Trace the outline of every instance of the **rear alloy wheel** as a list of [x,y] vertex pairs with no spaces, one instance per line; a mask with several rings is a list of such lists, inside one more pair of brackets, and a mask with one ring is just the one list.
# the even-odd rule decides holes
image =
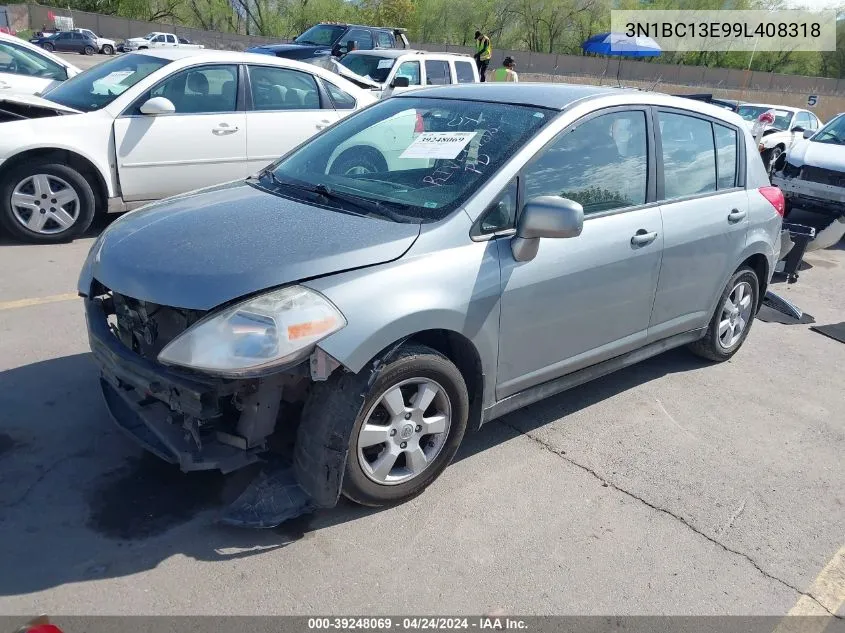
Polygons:
[[83,54],[87,56],[91,56],[95,54],[96,52],[95,48],[91,46],[86,46],[83,51]]
[[49,52],[53,52],[55,49],[54,45],[50,43],[43,43],[41,46],[44,50]]
[[715,361],[728,360],[737,352],[747,337],[753,323],[759,301],[759,281],[755,271],[744,266],[732,276],[721,296],[719,303],[703,338],[690,346],[691,351],[700,356]]
[[23,165],[7,173],[5,181],[0,186],[0,223],[15,237],[29,242],[51,243],[72,239],[86,230],[93,220],[95,203],[93,191],[84,177],[74,170],[63,165],[43,163]]
[[114,54],[114,47],[111,45],[105,44],[102,48],[102,53],[110,56]]

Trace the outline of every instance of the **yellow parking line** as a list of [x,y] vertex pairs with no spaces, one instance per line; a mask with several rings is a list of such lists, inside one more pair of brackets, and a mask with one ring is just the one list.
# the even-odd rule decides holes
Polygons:
[[[842,546],[833,556],[808,589],[807,594],[801,597],[776,629],[774,633],[822,633],[831,621],[830,613],[836,614],[845,601],[845,546]],[[828,616],[811,618],[805,616]]]
[[12,301],[0,302],[0,311],[9,310],[39,305],[72,300],[78,298],[78,293],[65,293],[62,294],[36,298],[21,299]]

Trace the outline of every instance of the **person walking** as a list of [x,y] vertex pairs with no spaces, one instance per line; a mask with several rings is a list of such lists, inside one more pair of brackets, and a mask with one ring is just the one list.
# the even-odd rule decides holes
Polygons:
[[475,32],[476,49],[475,58],[481,83],[486,81],[486,71],[492,56],[492,50],[489,37],[483,34],[479,31]]
[[518,82],[518,74],[514,71],[515,65],[515,59],[507,55],[503,61],[503,66],[495,70],[492,76],[492,80],[496,82]]

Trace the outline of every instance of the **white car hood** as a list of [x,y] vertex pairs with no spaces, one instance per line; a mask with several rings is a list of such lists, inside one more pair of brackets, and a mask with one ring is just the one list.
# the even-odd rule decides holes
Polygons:
[[4,102],[19,103],[31,106],[42,107],[53,110],[77,114],[82,111],[65,106],[35,95],[22,94],[0,95],[0,108]]
[[788,162],[798,167],[807,165],[845,172],[845,146],[827,143],[812,142],[804,139],[796,144],[789,153],[787,158]]
[[338,61],[339,60],[331,59],[332,66],[331,70],[332,70],[339,75],[358,85],[363,85],[367,87],[382,90],[384,85],[368,77],[362,76],[352,71]]
[[150,41],[144,38],[130,38],[126,40],[124,41],[126,42],[135,44],[148,43]]

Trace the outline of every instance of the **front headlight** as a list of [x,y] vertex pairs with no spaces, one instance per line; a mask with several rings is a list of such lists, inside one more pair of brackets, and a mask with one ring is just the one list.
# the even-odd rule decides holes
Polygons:
[[295,363],[309,355],[317,342],[344,327],[347,322],[338,309],[319,293],[300,286],[291,286],[260,295],[212,314],[198,322],[167,345],[158,356],[159,363],[177,365],[229,377],[241,377],[258,374],[271,367]]

